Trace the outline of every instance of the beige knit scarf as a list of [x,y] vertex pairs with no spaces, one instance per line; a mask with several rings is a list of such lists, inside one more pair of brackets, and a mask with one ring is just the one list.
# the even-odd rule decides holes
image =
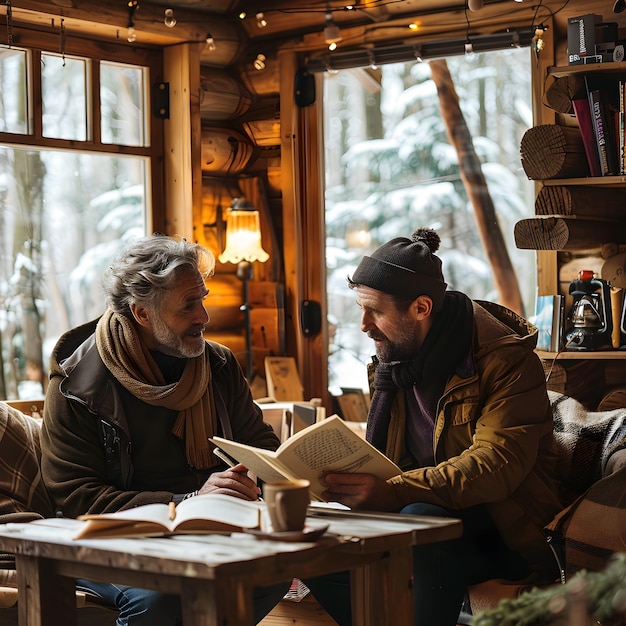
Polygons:
[[211,386],[212,376],[207,352],[195,358],[189,358],[179,381],[166,385],[163,375],[142,339],[133,320],[108,309],[98,322],[96,330],[96,343],[99,354],[106,367],[113,375],[132,395],[149,404],[179,411],[172,433],[184,441],[188,461],[193,468],[208,468],[220,462],[212,453],[208,439],[217,433],[216,411]]

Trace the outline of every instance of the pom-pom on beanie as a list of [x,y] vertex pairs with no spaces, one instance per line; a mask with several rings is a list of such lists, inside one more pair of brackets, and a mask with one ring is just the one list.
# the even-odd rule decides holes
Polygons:
[[382,245],[369,256],[364,256],[350,280],[350,284],[363,285],[406,300],[413,300],[421,295],[427,295],[432,299],[434,312],[441,310],[447,285],[444,281],[441,259],[434,254],[439,249],[440,237],[434,230],[426,228],[417,228],[409,238],[402,237],[396,238]]

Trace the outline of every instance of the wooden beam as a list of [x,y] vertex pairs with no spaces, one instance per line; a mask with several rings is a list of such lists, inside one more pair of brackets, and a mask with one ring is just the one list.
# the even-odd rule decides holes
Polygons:
[[[232,64],[240,53],[245,37],[243,29],[240,24],[216,14],[209,15],[203,11],[175,8],[177,23],[172,29],[164,25],[165,6],[141,2],[133,17],[137,40],[127,45],[149,45],[168,46],[191,42],[203,44],[202,63],[222,67]],[[68,38],[78,35],[96,39],[107,39],[126,42],[129,19],[129,11],[125,2],[112,3],[108,0],[82,0],[78,2],[69,2],[70,6],[59,6],[44,0],[21,0],[18,6],[11,7],[15,34],[19,38],[19,24],[26,24],[49,32],[58,31],[62,19]],[[210,52],[204,44],[209,31],[214,37],[216,46]],[[6,15],[6,6],[0,6],[0,15]]]

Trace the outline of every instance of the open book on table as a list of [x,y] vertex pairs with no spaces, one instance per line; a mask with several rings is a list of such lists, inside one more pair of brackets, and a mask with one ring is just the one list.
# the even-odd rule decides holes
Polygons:
[[100,514],[89,514],[78,517],[85,522],[74,539],[117,537],[155,536],[179,533],[189,533],[236,532],[245,529],[257,529],[261,527],[262,513],[262,505],[258,502],[244,500],[221,494],[203,494],[184,500],[177,505],[160,503],[150,504],[112,513]]
[[331,472],[368,473],[385,480],[402,473],[394,463],[355,432],[336,414],[308,427],[289,438],[274,452],[218,437],[214,437],[210,439],[218,448],[244,465],[264,482],[274,482],[283,480],[308,479],[311,484],[310,490],[312,499],[323,500],[321,493],[326,489],[319,480],[323,475]]

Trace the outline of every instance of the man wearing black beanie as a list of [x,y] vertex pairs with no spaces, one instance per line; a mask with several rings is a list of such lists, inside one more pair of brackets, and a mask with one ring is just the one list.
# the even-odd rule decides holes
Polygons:
[[[410,238],[395,238],[362,259],[348,284],[357,293],[357,303],[362,311],[361,329],[375,342],[376,355],[368,368],[372,396],[366,435],[369,441],[399,465],[403,473],[385,482],[369,474],[330,474],[325,477],[327,490],[322,497],[356,509],[398,512],[408,514],[462,518],[464,531],[459,540],[413,548],[415,625],[423,626],[455,626],[467,587],[492,578],[525,581],[529,584],[554,581],[558,571],[542,529],[562,507],[556,490],[552,416],[541,362],[534,352],[538,330],[511,310],[490,302],[470,300],[465,294],[447,289],[437,251],[441,240],[434,230],[419,227]],[[316,598],[342,626],[351,624],[348,575],[306,580]]]

